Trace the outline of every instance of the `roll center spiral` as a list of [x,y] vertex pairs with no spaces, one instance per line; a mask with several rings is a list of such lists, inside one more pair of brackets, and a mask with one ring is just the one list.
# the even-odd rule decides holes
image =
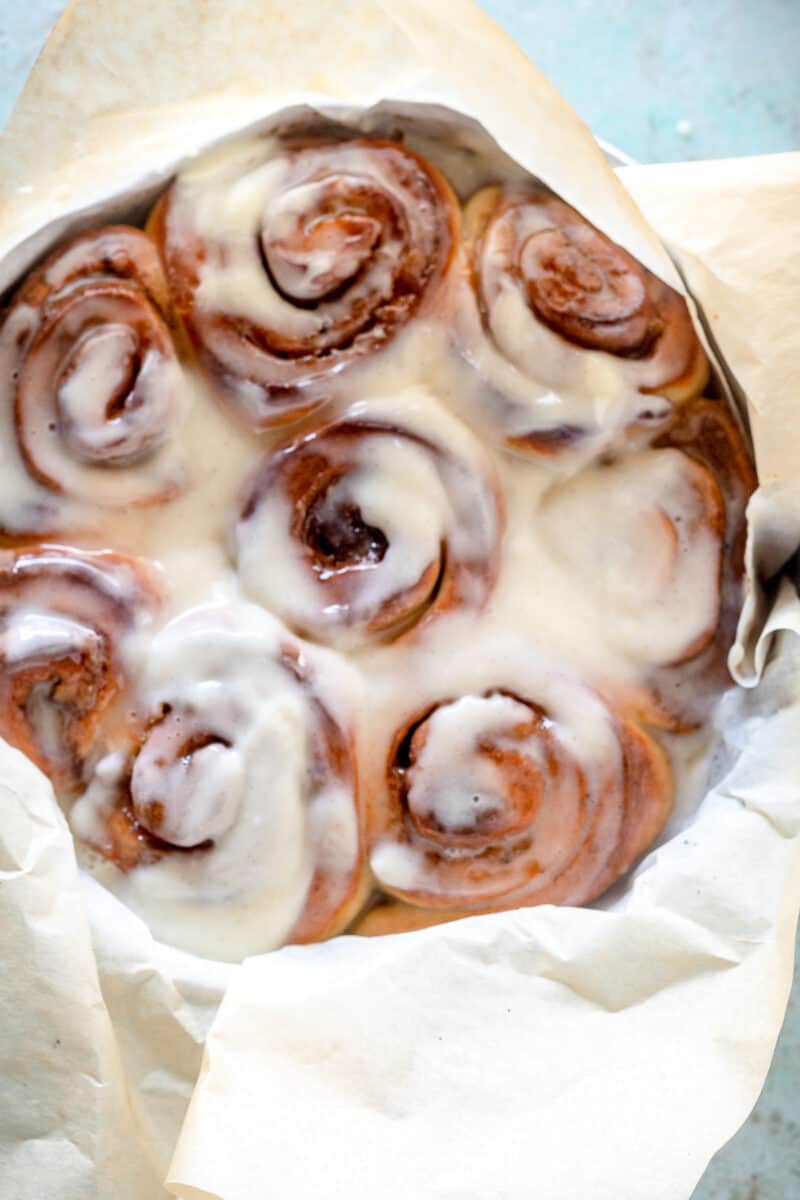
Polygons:
[[147,421],[148,395],[140,383],[143,369],[142,346],[135,330],[120,324],[107,324],[92,327],[83,334],[68,353],[57,383],[57,411],[63,438],[75,456],[84,462],[111,465],[129,462],[147,452],[163,433],[163,421]]
[[268,270],[276,286],[285,297],[299,303],[313,304],[329,298],[354,280],[368,263],[381,235],[381,226],[379,221],[363,213],[346,210],[310,216],[279,214],[262,231],[262,247]]
[[540,740],[543,730],[541,716],[528,705],[506,695],[494,694],[485,697],[467,696],[437,708],[414,728],[407,743],[406,796],[408,811],[418,831],[431,841],[445,841],[449,849],[476,850],[491,842],[517,834],[529,826],[541,802],[548,766]]
[[388,539],[381,529],[367,522],[359,506],[351,500],[338,497],[334,486],[325,489],[309,506],[303,529],[303,541],[328,568],[338,568],[376,565],[383,560],[388,549]]
[[231,741],[213,728],[199,728],[194,712],[175,709],[169,711],[150,728],[133,766],[131,778],[131,796],[137,820],[145,829],[162,840],[183,848],[193,848],[218,837],[231,826],[241,801],[244,787],[244,766]]
[[607,339],[617,352],[633,353],[641,349],[650,335],[650,317],[643,280],[616,248],[591,229],[569,231],[546,229],[529,237],[521,248],[520,264],[531,305],[544,321],[551,323],[567,318],[597,325],[614,325],[613,331],[589,330],[583,344],[601,344]]

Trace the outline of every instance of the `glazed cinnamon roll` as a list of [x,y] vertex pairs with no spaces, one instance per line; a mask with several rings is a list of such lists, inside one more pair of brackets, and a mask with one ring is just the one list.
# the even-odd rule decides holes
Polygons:
[[708,718],[713,701],[733,682],[727,666],[728,656],[736,637],[736,631],[744,596],[744,561],[747,532],[747,506],[758,482],[751,453],[737,420],[726,406],[718,401],[700,398],[681,408],[667,432],[657,441],[656,446],[676,450],[715,479],[724,501],[717,618],[713,633],[703,647],[693,647],[694,653],[660,672],[650,682],[650,719],[676,731],[695,728]]
[[602,447],[639,429],[648,432],[669,416],[670,405],[698,395],[708,379],[708,364],[683,298],[558,198],[534,185],[484,188],[471,198],[465,210],[461,285],[457,311],[458,336],[463,354],[478,372],[477,407],[499,438],[518,450],[549,455],[573,448]]
[[[574,584],[591,585],[593,606],[608,637],[647,674],[648,689],[640,703],[648,720],[678,731],[696,726],[710,702],[729,682],[725,666],[741,606],[746,504],[756,482],[748,451],[736,421],[719,401],[699,399],[682,406],[669,430],[652,447],[594,467],[551,490],[535,519],[551,550]],[[587,513],[603,513],[602,521],[588,522]]]
[[161,246],[177,305],[200,359],[222,396],[250,426],[259,429],[298,418],[325,400],[338,374],[385,347],[411,318],[430,307],[446,275],[454,250],[458,211],[450,186],[437,170],[404,146],[387,141],[331,137],[262,137],[218,153],[183,171],[157,207],[149,224]]
[[[665,756],[658,745],[621,712],[608,707],[589,687],[543,666],[530,669],[526,692],[494,688],[445,697],[401,722],[387,758],[370,862],[381,889],[415,908],[404,917],[392,908],[394,929],[422,925],[421,910],[429,910],[433,919],[547,903],[584,904],[604,893],[645,852],[662,828],[672,804],[671,776]],[[369,921],[367,931],[382,932],[377,915]]]
[[365,885],[363,819],[354,762],[354,679],[346,665],[325,651],[302,644],[257,606],[234,604],[189,610],[164,627],[151,644],[140,687],[144,724],[127,753],[115,753],[100,761],[87,791],[71,812],[72,828],[106,863],[95,861],[97,875],[147,921],[157,937],[190,951],[232,960],[287,942],[306,942],[328,937],[345,927],[363,899]]
[[421,390],[407,393],[392,409],[358,407],[342,419],[313,431],[266,458],[248,491],[235,532],[239,576],[246,591],[301,632],[326,641],[355,645],[371,638],[393,638],[426,617],[458,605],[479,611],[486,601],[496,575],[503,521],[499,487],[491,465],[469,433],[439,408],[433,398]]
[[3,438],[0,454],[5,478],[0,494],[0,526],[8,534],[50,532],[75,512],[75,502],[114,507],[154,504],[172,497],[183,482],[184,466],[179,433],[189,399],[175,344],[174,320],[166,282],[156,247],[140,229],[112,226],[77,236],[54,252],[20,287],[0,327],[0,416]]
[[112,553],[91,553],[58,546],[43,546],[17,552],[0,552],[0,734],[34,761],[50,778],[58,792],[70,792],[78,788],[99,747],[100,738],[126,679],[124,639],[150,622],[160,603],[160,590],[153,570],[145,562]]

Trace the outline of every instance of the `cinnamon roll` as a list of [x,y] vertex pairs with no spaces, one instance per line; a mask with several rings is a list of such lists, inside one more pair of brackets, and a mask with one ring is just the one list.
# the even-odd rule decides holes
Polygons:
[[430,307],[447,273],[455,245],[458,208],[449,184],[435,168],[401,144],[355,137],[261,137],[214,154],[182,172],[155,209],[149,225],[162,248],[175,301],[204,368],[219,385],[219,393],[250,426],[259,429],[295,419],[323,403],[339,373],[385,347],[408,321]]
[[108,552],[86,552],[58,546],[42,546],[16,552],[0,552],[0,734],[40,766],[60,793],[76,791],[99,748],[100,738],[126,679],[124,640],[152,619],[160,603],[160,589],[153,570],[143,561]]
[[364,824],[355,767],[354,678],[344,663],[326,651],[303,645],[256,605],[232,604],[191,609],[165,626],[152,643],[140,684],[140,708],[145,720],[127,753],[117,752],[100,761],[87,790],[71,812],[72,829],[99,855],[93,868],[103,882],[146,919],[156,936],[176,946],[222,959],[235,959],[287,942],[307,942],[331,936],[346,925],[364,898]]
[[496,575],[503,521],[499,487],[491,465],[469,433],[439,408],[433,398],[421,390],[407,393],[394,407],[357,407],[341,420],[312,431],[267,457],[248,491],[235,532],[239,577],[245,590],[301,632],[326,641],[354,645],[374,637],[393,638],[426,617],[456,605],[479,611],[487,599]]
[[176,347],[171,301],[156,247],[140,229],[111,226],[81,234],[56,250],[19,288],[0,327],[0,414],[2,441],[0,455],[6,482],[0,493],[0,528],[9,534],[50,532],[61,525],[65,513],[75,518],[75,502],[117,507],[160,503],[175,494],[183,482],[184,468],[179,432],[189,401]]
[[[698,725],[711,701],[729,682],[724,664],[734,636],[742,594],[746,504],[756,482],[747,449],[737,423],[718,401],[699,399],[682,406],[669,430],[652,447],[594,467],[551,490],[535,519],[549,547],[575,585],[591,581],[593,606],[610,638],[627,657],[646,671],[648,686],[639,701],[648,720],[679,732]],[[603,513],[602,522],[588,522],[587,513]]]
[[572,449],[602,448],[638,430],[648,433],[668,417],[672,406],[700,393],[708,378],[708,364],[684,299],[568,206],[539,185],[487,186],[472,197],[465,209],[461,284],[457,309],[458,338],[464,356],[477,371],[477,411],[499,438],[520,451],[549,455]]
[[623,713],[608,706],[591,688],[542,662],[530,663],[531,653],[521,650],[516,674],[529,677],[525,692],[500,686],[443,697],[403,720],[391,742],[382,781],[370,864],[382,890],[416,908],[402,926],[420,925],[419,910],[430,910],[433,919],[546,903],[585,904],[603,893],[643,855],[663,826],[672,804],[671,776],[663,750]]

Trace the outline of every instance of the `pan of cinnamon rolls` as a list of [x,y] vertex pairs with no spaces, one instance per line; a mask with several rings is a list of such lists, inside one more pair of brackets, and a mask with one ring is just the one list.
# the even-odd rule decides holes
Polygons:
[[471,151],[469,164],[415,133],[414,118],[362,125],[291,116],[196,156],[161,189],[144,221],[89,227],[55,244],[6,294],[0,324],[0,734],[46,773],[69,820],[81,865],[146,921],[156,939],[194,953],[230,961],[288,943],[415,930],[458,918],[536,905],[586,905],[607,896],[668,832],[691,765],[705,749],[742,601],[746,506],[756,481],[747,435],[715,376],[686,298],[533,177]]

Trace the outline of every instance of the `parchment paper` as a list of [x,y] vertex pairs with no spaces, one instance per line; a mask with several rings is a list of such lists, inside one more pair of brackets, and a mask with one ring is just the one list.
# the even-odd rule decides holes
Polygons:
[[[711,1154],[745,1117],[764,1079],[788,993],[794,924],[800,899],[800,642],[786,633],[760,687],[732,694],[720,715],[725,750],[715,767],[720,780],[689,829],[650,856],[616,911],[533,910],[471,920],[393,939],[339,939],[327,945],[282,951],[227,969],[155,945],[141,923],[91,881],[78,881],[68,832],[43,777],[8,750],[0,758],[8,795],[0,825],[5,844],[0,888],[6,1087],[0,1134],[17,1196],[146,1200],[164,1195],[161,1183],[200,1061],[201,1043],[228,984],[169,1178],[170,1191],[183,1196],[397,1198],[600,1200],[684,1200]],[[56,235],[149,194],[185,154],[295,102],[367,106],[386,98],[448,105],[479,119],[503,147],[661,275],[674,282],[673,266],[582,124],[514,46],[470,2],[302,0],[292,5],[246,0],[77,0],[41,57],[0,144],[0,287],[10,282]],[[799,308],[797,156],[771,160],[762,194],[756,169],[747,180],[751,204],[735,205],[736,166],[704,163],[693,186],[681,168],[654,168],[625,178],[681,251],[680,263],[708,308],[710,326],[754,409],[759,462],[771,474],[772,426],[794,401],[790,375],[773,369],[775,340],[789,359],[797,342],[783,315]],[[772,595],[767,588],[751,606],[742,653],[753,682],[770,642],[758,634]],[[783,525],[767,492],[757,500],[769,528],[770,562],[794,551],[794,529],[775,551]],[[770,224],[794,262],[787,274],[761,253]],[[778,630],[798,622],[796,592],[786,584],[773,621]],[[718,182],[728,200],[727,241],[712,224]],[[778,483],[791,477],[790,445]]]

